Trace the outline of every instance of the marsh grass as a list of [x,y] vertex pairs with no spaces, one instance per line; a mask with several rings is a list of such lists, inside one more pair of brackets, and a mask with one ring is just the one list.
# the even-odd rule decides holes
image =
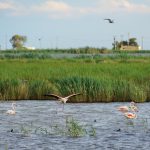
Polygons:
[[72,117],[70,118],[67,117],[64,123],[64,125],[62,124],[55,124],[53,123],[48,126],[50,127],[44,127],[42,126],[38,127],[33,124],[30,125],[26,124],[21,125],[20,130],[19,132],[24,136],[30,136],[32,134],[42,135],[53,136],[67,136],[75,138],[84,136],[88,135],[89,136],[96,136],[96,129],[92,126],[88,127],[83,125],[82,126],[80,122],[73,118]]
[[71,118],[72,119],[67,119],[66,122],[66,127],[67,135],[71,136],[72,137],[78,137],[83,136],[87,134],[87,132],[84,126],[80,125],[75,119]]
[[40,60],[32,59],[23,59],[19,60],[15,59],[11,59],[7,60],[0,60],[0,100],[6,100],[35,99],[45,99],[48,98],[43,96],[46,93],[53,93],[58,94],[64,96],[74,93],[82,93],[82,95],[73,98],[68,102],[100,102],[129,101],[133,100],[137,102],[141,102],[150,101],[150,63],[145,62],[135,63],[120,63],[118,60],[112,61],[105,60],[105,63],[97,62],[94,58],[94,62],[87,62],[86,59],[49,59]]
[[32,128],[26,125],[21,125],[20,130],[20,132],[23,134],[21,135],[28,136],[31,134],[32,130]]
[[3,150],[8,150],[8,143],[5,144],[5,149]]

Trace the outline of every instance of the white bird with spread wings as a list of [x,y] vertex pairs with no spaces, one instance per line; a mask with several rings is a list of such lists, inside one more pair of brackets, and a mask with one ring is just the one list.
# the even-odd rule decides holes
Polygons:
[[57,99],[61,102],[65,104],[69,99],[69,98],[79,95],[81,95],[81,93],[75,93],[77,94],[72,94],[68,96],[64,97],[59,96],[54,94],[46,94],[43,96],[49,96],[53,97]]

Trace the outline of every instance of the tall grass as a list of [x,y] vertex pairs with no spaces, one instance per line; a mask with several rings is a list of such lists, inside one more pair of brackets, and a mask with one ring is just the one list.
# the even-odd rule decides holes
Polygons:
[[9,100],[13,99],[17,100],[24,99],[45,99],[47,98],[42,96],[46,93],[53,93],[58,94],[63,96],[68,95],[72,93],[82,93],[82,95],[72,98],[69,102],[104,102],[125,101],[129,101],[133,100],[139,102],[150,101],[150,59],[147,58],[146,61],[141,58],[139,62],[135,57],[136,62],[126,60],[128,61],[120,61],[120,58],[115,60],[93,58],[92,62],[91,60],[86,58],[87,59],[46,59],[42,60],[32,59],[16,59],[0,60],[0,100]]

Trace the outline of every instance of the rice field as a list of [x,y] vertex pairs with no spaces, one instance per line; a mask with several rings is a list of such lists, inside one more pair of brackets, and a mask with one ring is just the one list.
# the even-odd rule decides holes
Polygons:
[[82,93],[82,95],[73,98],[68,102],[124,102],[133,100],[136,102],[145,102],[150,101],[150,61],[149,57],[145,58],[135,58],[123,56],[122,57],[110,58],[92,57],[82,58],[42,59],[29,59],[25,58],[21,59],[0,59],[0,100],[21,100],[26,99],[35,100],[41,100],[48,99],[48,97],[44,97],[43,94],[48,93],[53,93],[58,94],[64,96],[68,95],[72,93]]

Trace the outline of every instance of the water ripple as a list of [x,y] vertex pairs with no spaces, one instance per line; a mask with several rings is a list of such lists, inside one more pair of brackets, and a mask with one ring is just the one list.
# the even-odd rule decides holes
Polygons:
[[[6,112],[11,106],[11,102],[0,102],[0,145],[1,149],[18,150],[36,149],[37,150],[80,150],[78,149],[87,150],[91,149],[98,150],[135,150],[145,150],[149,149],[150,145],[149,141],[150,133],[150,118],[148,114],[150,113],[150,103],[138,104],[140,110],[138,114],[138,118],[135,120],[129,120],[124,117],[122,113],[118,112],[116,109],[117,106],[121,105],[121,103],[110,103],[106,104],[102,103],[86,104],[66,104],[64,108],[55,101],[18,101],[17,106],[16,115],[14,116],[7,115]],[[65,128],[66,118],[74,118],[83,126],[89,129],[89,131],[92,126],[95,129],[96,135],[94,136],[87,135],[76,138],[71,137],[67,135],[49,134],[55,126]],[[58,128],[55,129],[58,130]]]

